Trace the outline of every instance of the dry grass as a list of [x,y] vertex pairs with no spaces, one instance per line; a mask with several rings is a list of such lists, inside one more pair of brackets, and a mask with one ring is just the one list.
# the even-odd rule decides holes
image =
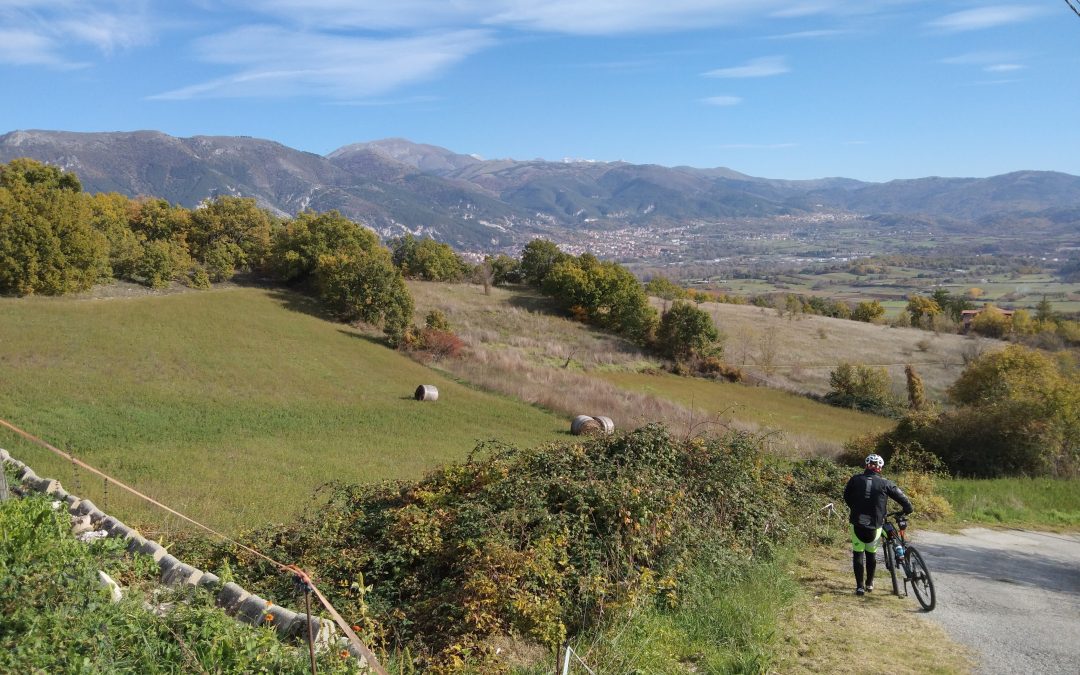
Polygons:
[[772,386],[799,392],[822,394],[828,391],[829,374],[839,363],[847,361],[887,367],[896,393],[905,397],[904,365],[911,363],[922,378],[928,394],[939,401],[945,390],[959,375],[966,360],[983,351],[998,349],[1004,345],[1002,341],[906,328],[900,328],[811,315],[779,316],[776,310],[750,306],[705,303],[699,306],[712,315],[715,323],[726,336],[725,350],[727,359]]
[[974,663],[967,649],[951,640],[943,629],[922,613],[914,598],[898,598],[885,590],[887,573],[879,562],[879,571],[886,575],[877,585],[880,589],[861,598],[854,596],[850,557],[846,547],[839,545],[826,548],[809,549],[802,554],[794,573],[805,593],[804,601],[792,605],[785,630],[788,649],[775,668],[775,672],[792,673],[971,673]]
[[[578,414],[607,415],[623,429],[650,422],[662,422],[679,435],[715,430],[717,426],[737,428],[763,434],[766,443],[776,452],[803,455],[833,455],[847,437],[881,429],[881,419],[829,407],[800,397],[793,410],[792,395],[763,388],[679,378],[657,378],[657,388],[630,386],[620,377],[646,377],[634,374],[644,368],[659,368],[661,362],[625,340],[551,313],[545,298],[528,290],[493,288],[487,296],[480,286],[409,282],[416,302],[416,323],[433,309],[441,310],[468,347],[466,358],[441,361],[437,366],[462,381],[564,414],[568,419]],[[683,384],[701,393],[689,399],[676,390]],[[720,397],[704,395],[706,389]]]

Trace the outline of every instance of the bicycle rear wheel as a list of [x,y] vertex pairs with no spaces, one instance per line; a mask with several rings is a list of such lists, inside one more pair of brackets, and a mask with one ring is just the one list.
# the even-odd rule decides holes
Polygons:
[[889,572],[891,577],[892,589],[894,595],[899,596],[899,585],[897,575],[897,564],[890,540],[884,539],[881,544],[885,565]]
[[932,611],[936,604],[936,596],[931,576],[926,565],[919,552],[915,549],[909,546],[906,553],[910,564],[910,583],[919,603],[925,611]]

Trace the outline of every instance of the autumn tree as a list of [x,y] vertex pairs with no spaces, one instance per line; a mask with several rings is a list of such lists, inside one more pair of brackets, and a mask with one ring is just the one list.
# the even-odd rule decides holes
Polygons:
[[315,276],[320,297],[331,312],[344,322],[360,321],[382,328],[390,343],[395,346],[401,341],[410,325],[414,307],[413,301],[400,272],[393,264],[388,250],[380,246],[366,251],[345,252],[320,256],[316,265]]
[[928,402],[926,398],[924,387],[922,379],[917,373],[912,365],[909,364],[905,366],[905,375],[906,379],[909,408],[916,411],[922,410],[928,407]]
[[872,323],[884,315],[885,309],[878,300],[859,302],[852,311],[851,316],[853,320]]
[[271,238],[274,221],[268,212],[258,207],[255,199],[229,196],[220,196],[203,204],[192,213],[191,222],[188,238],[189,249],[193,257],[204,266],[213,281],[227,280],[239,271],[250,271],[260,269],[265,265],[271,246]]
[[677,300],[661,318],[657,329],[656,342],[661,354],[677,362],[686,362],[698,357],[703,357],[711,355],[718,350],[720,336],[711,318],[706,312],[683,300]]
[[925,327],[931,325],[934,317],[941,313],[941,307],[932,299],[926,296],[914,295],[910,295],[906,310],[910,316],[910,324],[914,327]]
[[830,404],[885,415],[894,415],[896,410],[896,403],[890,389],[890,380],[887,372],[884,368],[844,362],[830,373],[830,390],[823,399]]
[[91,226],[88,202],[77,177],[58,168],[27,159],[17,159],[0,167],[0,293],[21,295],[40,294],[55,295],[84,290],[109,276],[108,257],[108,242],[105,236]]
[[548,274],[556,264],[570,257],[559,249],[555,243],[544,239],[534,239],[523,247],[520,267],[523,280],[528,284],[539,288]]
[[459,281],[464,279],[469,270],[469,265],[447,244],[438,242],[430,238],[418,239],[411,234],[390,241],[393,262],[407,278],[413,278],[431,281]]
[[336,209],[325,213],[302,212],[275,232],[272,240],[270,256],[270,267],[277,278],[288,283],[304,283],[313,277],[320,257],[330,255],[358,256],[381,246],[378,236],[371,230],[343,217]]

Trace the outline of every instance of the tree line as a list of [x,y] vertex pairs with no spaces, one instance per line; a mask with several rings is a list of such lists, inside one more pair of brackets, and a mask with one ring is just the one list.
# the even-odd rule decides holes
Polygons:
[[650,306],[643,286],[625,267],[587,255],[568,256],[549,240],[535,240],[524,247],[520,261],[506,255],[490,256],[476,266],[467,262],[446,244],[408,234],[383,245],[375,233],[334,211],[318,214],[307,211],[283,220],[259,207],[253,198],[218,196],[191,210],[157,198],[84,193],[77,175],[28,159],[17,159],[0,167],[0,295],[57,295],[87,290],[97,284],[119,279],[159,289],[176,282],[199,289],[246,274],[286,284],[316,295],[336,318],[381,326],[391,345],[414,344],[427,335],[434,341],[446,338],[445,317],[430,317],[424,329],[411,326],[414,305],[404,278],[443,282],[476,281],[486,286],[525,282],[542,290],[570,315],[621,335],[677,361],[687,362],[720,356],[719,335],[708,316],[687,303],[677,304],[661,316]]

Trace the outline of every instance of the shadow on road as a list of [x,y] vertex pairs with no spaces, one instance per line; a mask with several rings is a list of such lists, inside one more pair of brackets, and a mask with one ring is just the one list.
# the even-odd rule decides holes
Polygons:
[[916,547],[923,554],[932,575],[938,573],[962,574],[986,580],[1028,586],[1053,591],[1080,595],[1080,569],[1075,562],[1060,561],[1031,553],[1008,550],[995,550],[980,546],[970,546],[957,543],[937,543],[919,542]]

